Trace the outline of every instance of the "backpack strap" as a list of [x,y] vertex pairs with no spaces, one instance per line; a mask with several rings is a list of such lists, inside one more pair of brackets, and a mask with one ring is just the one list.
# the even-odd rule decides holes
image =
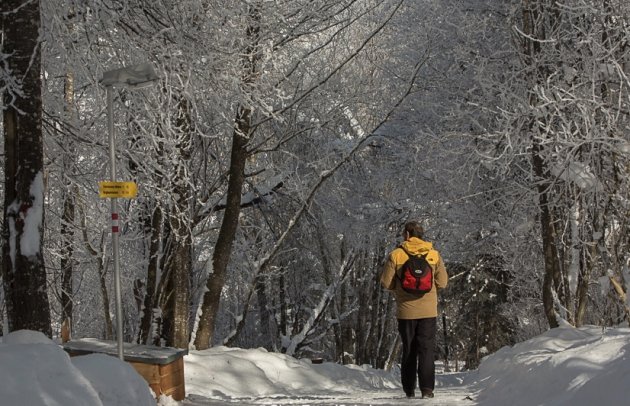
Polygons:
[[[400,282],[402,283],[402,276],[401,274],[404,263],[401,263],[397,269],[396,268],[394,274],[399,281]],[[402,244],[397,247],[398,248],[402,249],[405,254],[409,256],[411,255],[403,246]]]
[[[398,246],[398,248],[402,249],[405,254],[409,257],[410,257],[413,255],[407,251],[402,244]],[[399,268],[396,270],[396,274],[398,274],[398,272],[402,267],[403,264],[401,264]]]

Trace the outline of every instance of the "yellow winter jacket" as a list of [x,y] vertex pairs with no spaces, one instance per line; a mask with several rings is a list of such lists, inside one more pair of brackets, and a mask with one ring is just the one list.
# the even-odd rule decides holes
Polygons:
[[408,255],[400,247],[393,250],[388,257],[384,264],[381,276],[381,283],[384,288],[393,292],[396,300],[397,308],[397,319],[416,319],[437,317],[437,291],[446,287],[448,282],[448,274],[438,251],[434,250],[432,243],[424,241],[416,237],[412,237],[401,244],[405,249],[412,254],[427,254],[426,259],[432,267],[434,272],[433,276],[433,286],[432,290],[419,297],[406,292],[401,288],[400,279],[396,274],[404,263],[408,260]]

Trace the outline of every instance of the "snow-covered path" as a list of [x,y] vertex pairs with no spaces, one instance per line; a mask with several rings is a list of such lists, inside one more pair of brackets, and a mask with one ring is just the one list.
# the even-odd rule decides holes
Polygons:
[[434,399],[407,399],[400,389],[384,389],[372,391],[357,390],[346,395],[327,395],[321,394],[310,396],[275,396],[247,398],[243,397],[238,398],[210,399],[194,395],[190,395],[181,405],[192,406],[244,405],[248,406],[259,405],[343,405],[347,406],[356,405],[400,405],[423,404],[433,406],[473,406],[478,404],[470,397],[474,389],[461,383],[463,374],[448,374],[436,376],[437,384]]
[[297,397],[293,398],[285,397],[271,398],[267,397],[254,399],[248,398],[242,398],[227,400],[212,400],[192,395],[181,404],[190,406],[227,405],[322,405],[399,405],[422,404],[438,406],[478,405],[469,397],[470,392],[466,386],[442,388],[436,392],[436,397],[432,399],[406,399],[400,390],[384,390],[373,392],[356,392],[343,396],[328,397],[324,396]]
[[399,405],[422,404],[434,406],[441,406],[476,405],[478,404],[468,397],[469,393],[466,387],[461,387],[457,388],[450,388],[436,392],[436,397],[432,399],[408,399],[403,396],[399,390],[386,390],[375,392],[356,392],[343,396],[329,397],[321,396],[286,398],[269,398],[247,399],[217,400],[205,399],[194,395],[182,402],[182,405],[192,406],[225,405],[233,404],[238,405],[345,405]]

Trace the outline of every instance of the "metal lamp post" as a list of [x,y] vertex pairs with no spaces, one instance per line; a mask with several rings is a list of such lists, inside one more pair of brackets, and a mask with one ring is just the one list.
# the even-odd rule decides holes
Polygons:
[[[113,113],[113,87],[121,87],[131,89],[135,89],[151,85],[157,81],[158,77],[149,63],[122,68],[104,72],[100,84],[105,87],[107,99],[108,130],[109,136],[110,170],[111,181],[116,183],[115,137]],[[119,255],[119,226],[118,203],[116,197],[111,197],[112,251],[113,249],[115,295],[116,309],[116,320],[118,357],[124,361],[123,346],[123,332],[122,311],[120,278]]]

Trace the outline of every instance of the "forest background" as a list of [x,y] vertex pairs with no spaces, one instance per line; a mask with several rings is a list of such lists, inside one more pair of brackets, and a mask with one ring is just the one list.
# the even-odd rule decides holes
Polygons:
[[614,326],[630,320],[626,283],[630,280],[630,107],[630,4],[622,0],[416,1],[394,0],[186,0],[2,0],[2,49],[0,53],[2,104],[4,200],[1,311],[2,333],[27,327],[57,337],[66,325],[74,337],[115,338],[109,200],[99,198],[98,181],[109,180],[109,149],[105,90],[99,82],[105,71],[150,61],[160,78],[156,86],[138,90],[114,89],[118,178],[138,183],[138,198],[120,201],[120,252],[124,341],[200,349],[222,344],[384,367],[396,362],[398,349],[393,300],[378,284],[380,267],[408,218],[420,220],[445,260],[452,280],[442,296],[439,341],[442,357],[458,361],[458,367],[474,368],[482,356],[561,324]]

